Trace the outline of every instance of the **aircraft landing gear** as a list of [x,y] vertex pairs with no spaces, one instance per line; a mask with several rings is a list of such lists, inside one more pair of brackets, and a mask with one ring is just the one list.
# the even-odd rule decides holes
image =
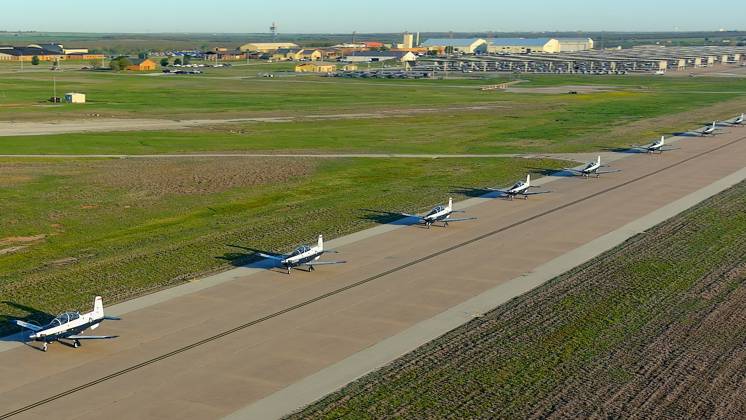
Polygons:
[[528,195],[524,195],[523,199],[526,200],[528,199]]
[[309,272],[313,272],[315,271],[315,267],[313,266],[309,266]]
[[78,348],[81,346],[81,342],[77,339],[73,341],[73,347],[77,349]]
[[48,348],[48,343],[46,342],[44,342],[42,347],[42,351],[45,352],[47,352]]

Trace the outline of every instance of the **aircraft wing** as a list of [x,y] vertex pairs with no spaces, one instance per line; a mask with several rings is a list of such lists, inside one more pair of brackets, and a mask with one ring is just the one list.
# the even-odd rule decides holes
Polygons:
[[538,191],[536,192],[531,192],[523,193],[520,195],[539,195],[551,193],[551,191]]
[[36,332],[42,330],[42,327],[41,327],[37,325],[22,321],[18,320],[13,320],[12,322],[17,325],[23,328]]
[[303,265],[309,266],[311,266],[332,265],[345,264],[348,262],[346,261],[316,261],[314,262],[310,262]]
[[677,147],[675,148],[670,148],[666,147],[668,148],[662,148],[658,150],[665,151],[669,151],[681,149]]
[[453,219],[451,218],[443,220],[449,223],[454,222],[459,222],[466,221],[477,220],[477,218],[475,217],[472,217],[468,218],[459,218]]
[[102,340],[118,338],[118,336],[98,336],[78,335],[72,335],[70,336],[63,337],[66,339],[75,340]]
[[622,172],[621,170],[617,169],[615,170],[608,170],[602,171],[600,170],[595,172],[598,174],[602,174],[615,173]]
[[115,321],[119,321],[123,319],[119,317],[109,316],[105,316],[101,319],[106,320]]

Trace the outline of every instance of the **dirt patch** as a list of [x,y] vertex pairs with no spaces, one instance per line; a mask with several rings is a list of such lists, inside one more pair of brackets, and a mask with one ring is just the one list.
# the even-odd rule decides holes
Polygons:
[[7,237],[0,240],[0,246],[6,245],[17,243],[27,243],[39,241],[45,239],[47,235],[45,234],[38,234],[40,235],[28,236],[22,237],[24,236]]
[[94,168],[90,181],[106,187],[115,187],[150,196],[198,194],[207,194],[221,192],[240,187],[247,187],[291,181],[311,174],[318,162],[307,158],[240,158],[220,158],[156,159],[144,160],[130,159],[92,163]]
[[27,246],[15,246],[17,247],[13,247],[2,249],[0,249],[0,255],[6,255],[14,253],[23,249],[27,248]]

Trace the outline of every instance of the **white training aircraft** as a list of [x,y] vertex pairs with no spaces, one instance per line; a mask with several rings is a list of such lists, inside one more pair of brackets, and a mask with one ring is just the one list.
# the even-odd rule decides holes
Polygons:
[[511,187],[506,189],[499,189],[487,188],[487,190],[492,191],[498,192],[512,201],[515,197],[522,195],[525,201],[530,195],[537,195],[550,193],[550,191],[530,192],[530,188],[538,188],[531,185],[531,179],[530,174],[527,177],[525,182],[521,181],[518,182]]
[[738,117],[736,118],[732,124],[735,125],[743,125],[744,123],[745,114],[743,113]]
[[564,171],[569,171],[578,175],[588,178],[592,175],[595,175],[598,179],[602,173],[603,174],[621,172],[621,170],[601,170],[601,168],[608,167],[608,165],[602,165],[601,160],[601,156],[598,156],[597,161],[587,163],[585,167],[581,169],[565,168]]
[[414,217],[419,219],[419,223],[424,223],[428,229],[436,222],[443,222],[443,227],[448,227],[450,222],[459,222],[473,220],[477,219],[473,217],[469,218],[459,218],[457,219],[451,218],[452,214],[457,213],[464,213],[464,211],[457,211],[453,210],[453,199],[449,197],[448,206],[438,206],[434,208],[424,216],[422,216],[404,213],[399,213],[402,215],[408,217]]
[[76,348],[81,346],[81,340],[101,340],[117,338],[117,336],[94,336],[80,335],[87,329],[95,330],[105,320],[120,320],[120,318],[108,316],[105,316],[103,307],[102,298],[99,296],[95,298],[93,311],[88,313],[82,314],[78,312],[66,312],[59,315],[45,326],[41,326],[19,320],[13,320],[15,324],[28,330],[33,331],[28,340],[44,343],[42,350],[46,352],[48,348],[48,344],[55,341],[60,342],[71,341],[70,345]]
[[347,261],[319,261],[320,257],[325,253],[331,253],[324,250],[323,235],[319,235],[317,245],[313,247],[307,245],[303,245],[295,249],[292,253],[284,255],[275,255],[263,253],[259,253],[260,256],[276,261],[286,269],[289,275],[292,269],[301,266],[307,266],[309,271],[315,271],[315,266],[345,264]]
[[677,148],[666,147],[665,136],[662,136],[660,140],[644,146],[634,146],[631,148],[649,153],[655,153],[657,152],[662,154],[665,151],[677,150]]
[[701,136],[710,136],[715,135],[717,131],[719,131],[717,127],[717,121],[714,121],[712,125],[707,127],[702,131],[700,133]]

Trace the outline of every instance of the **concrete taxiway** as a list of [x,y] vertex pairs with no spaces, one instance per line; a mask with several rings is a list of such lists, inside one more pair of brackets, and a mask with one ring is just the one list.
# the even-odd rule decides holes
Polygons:
[[[116,341],[89,343],[76,350],[55,343],[46,354],[21,345],[0,353],[0,416],[74,418],[205,418],[262,413],[271,417],[301,404],[300,396],[310,400],[408,350],[407,345],[361,369],[348,369],[368,351],[384,344],[411,338],[423,325],[432,336],[453,326],[442,317],[452,308],[472,308],[463,305],[490,291],[495,306],[538,283],[532,273],[543,272],[552,261],[580,252],[559,267],[574,265],[615,242],[607,236],[644,218],[668,208],[668,215],[684,209],[713,192],[743,178],[746,161],[746,129],[735,128],[713,138],[689,138],[679,141],[681,149],[659,155],[634,155],[613,163],[622,173],[603,175],[598,179],[564,178],[551,183],[553,193],[524,200],[479,199],[467,211],[480,220],[427,230],[413,226],[381,226],[375,233],[359,234],[334,245],[351,264],[321,268],[314,273],[295,272],[291,277],[276,271],[247,269],[222,274],[222,281],[205,280],[205,288],[198,281],[190,292],[173,292],[173,296],[130,310],[122,322],[105,324],[100,331],[121,336]],[[311,393],[302,394],[313,375],[328,375]],[[298,399],[279,408],[271,403],[273,394]],[[463,320],[475,314],[465,312]]]

